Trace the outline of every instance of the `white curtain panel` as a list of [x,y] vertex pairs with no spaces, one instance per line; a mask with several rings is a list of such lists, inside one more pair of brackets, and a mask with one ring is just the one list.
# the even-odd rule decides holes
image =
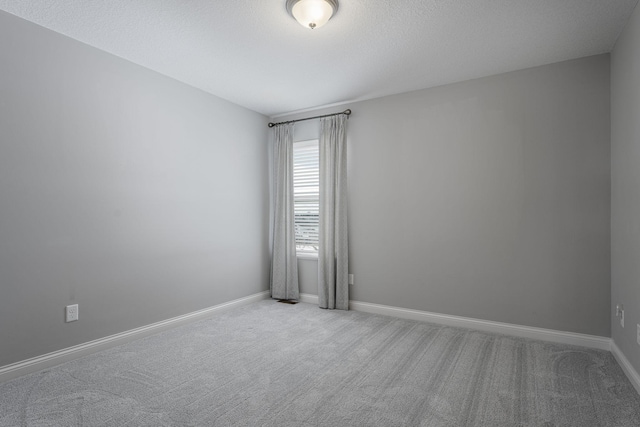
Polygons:
[[298,275],[295,236],[294,215],[293,166],[293,123],[274,126],[273,151],[273,176],[274,206],[271,271],[271,294],[272,298],[280,299],[295,300],[299,299]]
[[347,161],[346,130],[347,116],[339,115],[321,119],[319,147],[320,155],[320,206],[319,229],[318,278],[318,286],[319,306],[323,308],[348,310],[349,300],[348,277],[348,238],[347,215]]

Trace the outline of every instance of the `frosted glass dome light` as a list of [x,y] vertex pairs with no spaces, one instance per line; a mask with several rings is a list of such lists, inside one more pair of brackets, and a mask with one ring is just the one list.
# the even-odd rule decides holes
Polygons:
[[338,9],[338,0],[287,0],[286,7],[290,14],[303,26],[311,29],[320,28],[328,22]]

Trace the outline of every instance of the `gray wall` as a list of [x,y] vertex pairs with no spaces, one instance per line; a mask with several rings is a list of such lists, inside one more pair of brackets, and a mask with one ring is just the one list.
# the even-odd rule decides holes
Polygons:
[[[0,11],[0,366],[197,310],[268,289],[267,198],[266,117],[17,18]],[[80,321],[63,324],[65,305],[79,303]]]
[[[373,303],[602,336],[610,335],[610,124],[609,55],[601,55],[317,111],[317,113],[354,109],[349,124],[350,251],[351,271],[356,276],[351,299]],[[301,291],[316,293],[313,261],[301,260]],[[296,139],[308,139],[313,133],[305,123],[297,130]],[[278,118],[288,119],[312,113]]]
[[[640,8],[636,7],[635,11],[619,39],[612,53],[611,111],[612,123],[612,191],[611,208],[612,230],[612,297],[611,301],[612,333],[613,340],[633,365],[636,371],[640,372],[640,348],[636,341],[636,325],[640,323],[640,130]],[[615,316],[615,304],[624,304],[625,312],[625,326],[623,329]]]

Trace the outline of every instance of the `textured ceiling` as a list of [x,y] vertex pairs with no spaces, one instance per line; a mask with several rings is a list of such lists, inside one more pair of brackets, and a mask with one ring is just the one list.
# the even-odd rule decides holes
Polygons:
[[0,9],[169,76],[246,107],[270,116],[321,106],[388,95],[606,52],[610,51],[638,0],[340,0],[339,11],[327,25],[317,30],[304,29],[287,14],[284,0],[0,0]]

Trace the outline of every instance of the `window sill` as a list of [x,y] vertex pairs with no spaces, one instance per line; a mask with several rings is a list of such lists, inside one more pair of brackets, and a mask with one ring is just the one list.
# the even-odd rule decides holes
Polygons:
[[297,253],[297,258],[300,259],[309,259],[316,260],[318,259],[318,255],[317,253],[305,252],[301,252]]

